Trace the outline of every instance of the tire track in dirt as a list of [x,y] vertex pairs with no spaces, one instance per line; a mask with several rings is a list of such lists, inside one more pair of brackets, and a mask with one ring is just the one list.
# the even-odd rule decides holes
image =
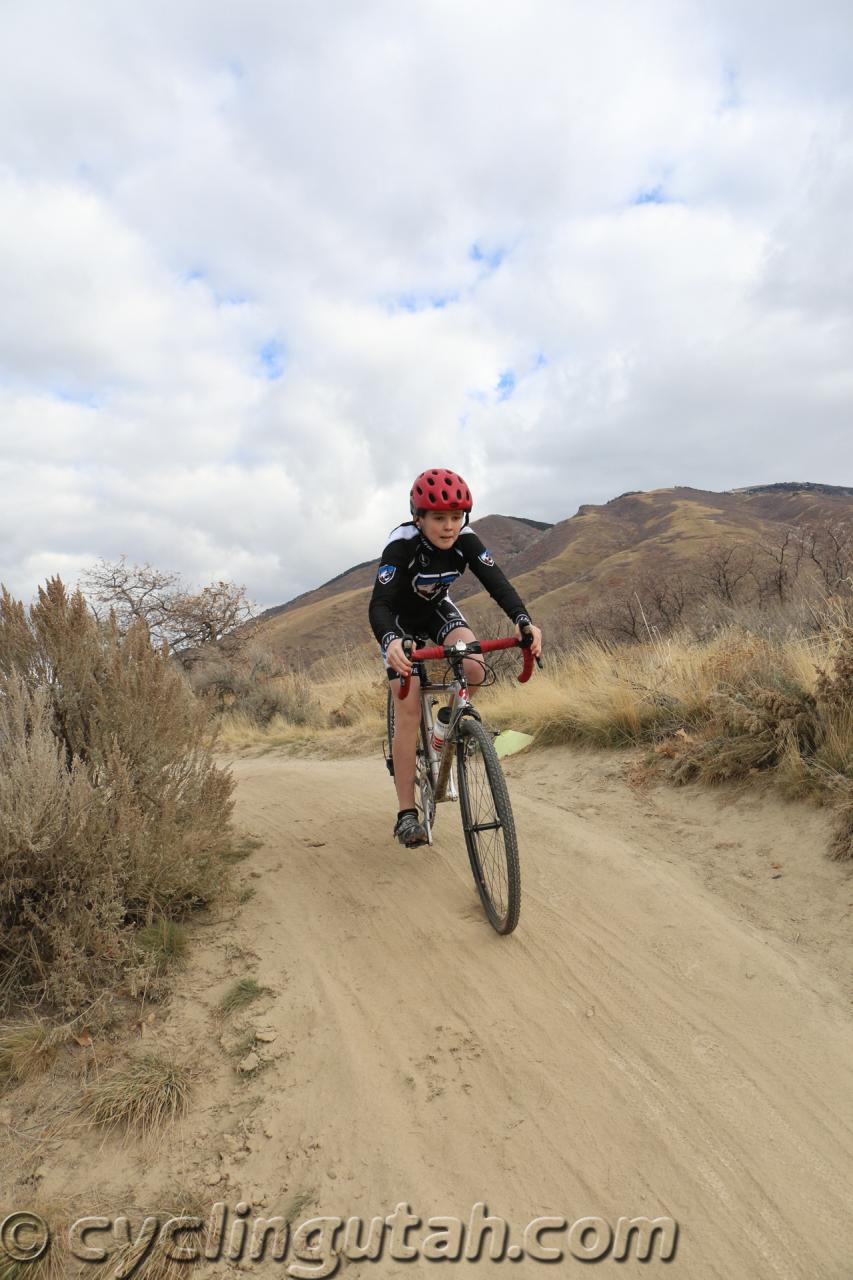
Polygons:
[[[391,842],[392,796],[376,761],[309,762],[267,757],[233,764],[240,784],[240,816],[267,841],[256,865],[275,859],[279,889],[248,904],[240,929],[251,926],[262,972],[284,963],[293,977],[281,1005],[264,1016],[289,1030],[297,1049],[287,1065],[288,1088],[272,1105],[270,1123],[286,1144],[314,1136],[324,1157],[303,1160],[296,1179],[311,1184],[318,1212],[388,1212],[402,1198],[422,1213],[466,1213],[477,1199],[519,1225],[542,1213],[606,1217],[669,1214],[682,1223],[679,1251],[667,1274],[758,1277],[845,1276],[853,1255],[845,1192],[853,1162],[853,1022],[834,979],[804,961],[702,884],[694,866],[678,863],[681,834],[702,829],[686,802],[677,834],[620,780],[610,757],[548,753],[548,772],[538,777],[537,756],[509,762],[507,770],[522,843],[523,909],[518,934],[500,940],[484,921],[469,874],[455,806],[442,807],[433,850],[407,853]],[[519,1263],[519,1274],[541,1274],[541,1263]],[[628,1275],[637,1264],[601,1263]],[[776,852],[787,838],[782,814]],[[663,1265],[651,1262],[636,1274],[652,1274]],[[566,777],[553,778],[560,755]]]
[[[289,1212],[295,1224],[317,1214],[374,1216],[406,1200],[420,1215],[467,1215],[478,1200],[519,1229],[537,1216],[672,1217],[681,1224],[677,1254],[672,1262],[604,1259],[595,1274],[731,1280],[840,1280],[853,1274],[849,1187],[853,1158],[853,1033],[843,905],[853,899],[851,870],[823,858],[826,815],[757,798],[629,787],[614,755],[553,750],[505,762],[521,845],[523,910],[516,934],[500,939],[486,923],[468,868],[456,806],[441,806],[434,848],[409,852],[392,842],[393,794],[380,760],[308,761],[270,755],[234,760],[238,820],[264,842],[235,872],[256,893],[230,918],[196,929],[186,971],[151,1038],[191,1056],[201,1069],[190,1116],[167,1149],[149,1153],[108,1138],[93,1164],[85,1137],[68,1136],[43,1190],[95,1187],[112,1202],[130,1177],[140,1204],[174,1175],[233,1205],[246,1196],[260,1213]],[[269,991],[223,1029],[214,1018],[217,1002],[234,978],[250,971]],[[349,1263],[346,1274],[391,1277],[435,1273],[426,1259],[404,1264]],[[243,1030],[257,1031],[258,1070],[241,1073],[228,1053]],[[528,1257],[508,1268],[514,1275],[541,1277],[551,1271]],[[585,1264],[567,1255],[558,1274],[586,1274]],[[263,1263],[257,1274],[287,1275],[283,1264]],[[767,848],[786,878],[771,879]],[[494,1273],[488,1257],[473,1267]]]

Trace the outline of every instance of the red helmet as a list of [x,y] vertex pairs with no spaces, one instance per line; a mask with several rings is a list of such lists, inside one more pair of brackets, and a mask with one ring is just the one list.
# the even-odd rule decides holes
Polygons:
[[470,490],[461,476],[454,472],[446,469],[431,469],[421,473],[414,481],[410,494],[410,509],[413,516],[428,511],[452,511],[456,510],[470,512],[473,504]]

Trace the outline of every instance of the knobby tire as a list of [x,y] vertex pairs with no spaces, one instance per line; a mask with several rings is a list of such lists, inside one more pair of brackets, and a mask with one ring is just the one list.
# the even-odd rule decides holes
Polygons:
[[475,882],[488,919],[499,934],[510,934],[517,926],[520,910],[520,871],[517,838],[506,781],[490,733],[478,719],[465,715],[459,723],[457,742],[457,770],[461,814],[466,845]]

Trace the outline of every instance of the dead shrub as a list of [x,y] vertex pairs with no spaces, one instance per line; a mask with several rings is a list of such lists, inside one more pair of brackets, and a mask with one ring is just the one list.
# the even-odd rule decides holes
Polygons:
[[231,656],[218,652],[197,663],[190,676],[193,691],[207,701],[214,713],[244,716],[250,721],[266,729],[276,717],[291,725],[303,726],[320,724],[321,715],[319,703],[308,679],[285,670],[274,654],[257,642]]
[[830,844],[830,855],[837,860],[848,860],[853,859],[853,803],[848,803],[841,810],[834,835]]
[[719,692],[710,698],[710,727],[703,740],[685,739],[672,770],[673,779],[681,783],[695,778],[710,783],[737,780],[757,771],[777,767],[791,747],[801,754],[813,751],[817,731],[815,697],[802,691],[784,694],[770,689],[732,694]]
[[307,681],[288,674],[267,683],[251,686],[235,701],[234,710],[246,712],[257,724],[268,726],[275,717],[279,717],[287,723],[299,726],[315,725],[320,721],[319,705]]
[[238,980],[229,988],[220,1001],[218,1007],[220,1015],[224,1017],[245,1006],[268,992],[268,988],[257,983],[255,979],[250,977]]
[[135,939],[136,944],[142,953],[150,958],[158,969],[162,969],[171,962],[181,959],[186,952],[188,941],[187,929],[178,922],[161,917],[138,930]]
[[66,1028],[55,1028],[40,1020],[22,1021],[0,1026],[0,1083],[17,1083],[41,1074],[51,1067],[68,1035]]
[[59,578],[50,580],[28,612],[3,589],[0,599],[0,891],[0,1009],[25,996],[33,1002],[46,999],[64,1013],[79,1009],[138,960],[133,944],[134,929],[160,916],[176,919],[216,895],[230,842],[233,780],[213,763],[205,708],[193,697],[185,678],[165,649],[155,649],[141,620],[122,633],[115,624],[96,621],[79,593],[69,597]]
[[120,1127],[144,1137],[185,1114],[188,1107],[193,1077],[192,1070],[172,1057],[165,1057],[152,1053],[144,1055],[124,1066],[104,1074],[99,1080],[86,1088],[77,1107],[77,1113],[81,1118],[109,1131]]

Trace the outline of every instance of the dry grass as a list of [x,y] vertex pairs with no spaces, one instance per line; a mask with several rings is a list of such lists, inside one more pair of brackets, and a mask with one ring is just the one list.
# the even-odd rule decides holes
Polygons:
[[173,961],[181,959],[185,954],[189,942],[186,927],[175,921],[162,917],[137,931],[135,941],[140,950],[161,969]]
[[815,683],[817,656],[804,640],[780,652],[769,642],[729,629],[703,644],[684,634],[663,639],[651,638],[648,644],[605,648],[588,640],[573,651],[548,659],[545,671],[537,671],[526,686],[507,678],[476,698],[487,718],[500,728],[511,727],[534,734],[538,745],[572,743],[602,746],[619,746],[654,741],[681,728],[690,731],[710,719],[713,698],[723,691],[735,692],[751,683],[787,678],[795,684],[804,677]]
[[190,1273],[188,1262],[180,1258],[180,1249],[198,1249],[203,1238],[202,1232],[210,1217],[210,1204],[203,1196],[191,1189],[171,1190],[162,1197],[162,1204],[154,1209],[146,1208],[144,1216],[154,1215],[161,1225],[172,1219],[185,1219],[186,1231],[163,1243],[157,1235],[151,1243],[122,1242],[110,1254],[111,1275],[133,1276],[135,1280],[180,1280]]
[[[546,653],[546,667],[523,686],[517,682],[518,656],[514,652],[497,661],[498,681],[475,695],[476,704],[490,724],[533,734],[537,746],[571,744],[609,747],[648,744],[655,748],[655,764],[677,782],[695,780],[711,783],[771,774],[785,794],[837,807],[840,822],[833,855],[853,858],[853,636],[845,615],[827,610],[811,633],[798,632],[792,625],[757,628],[736,621],[699,636],[685,628],[663,638],[650,628],[646,644],[600,644],[589,640],[568,651]],[[313,695],[323,714],[313,728],[273,719],[265,728],[234,715],[223,724],[222,744],[232,749],[273,750],[309,756],[343,756],[378,751],[385,731],[386,683],[377,662],[355,654],[337,668],[325,667],[323,681],[311,684]]]
[[[39,1200],[35,1203],[28,1203],[28,1211],[38,1214],[48,1226],[50,1237],[49,1245],[41,1256],[30,1261],[16,1260],[9,1255],[0,1242],[0,1280],[66,1280],[67,1276],[74,1274],[74,1263],[69,1247],[69,1228],[81,1214],[68,1201],[48,1200]],[[0,1204],[0,1221],[21,1207]],[[29,1232],[21,1240],[21,1245],[25,1247],[35,1240]],[[84,1212],[92,1213],[97,1211],[89,1204]]]
[[252,833],[247,832],[239,839],[234,842],[227,854],[223,855],[225,862],[234,863],[245,860],[258,848],[263,847],[264,841]]
[[79,1117],[108,1131],[123,1128],[142,1137],[150,1135],[184,1114],[188,1106],[193,1077],[192,1069],[174,1059],[152,1053],[144,1055],[128,1064],[105,1074],[100,1080],[87,1087],[76,1109]]
[[268,993],[268,988],[261,985],[253,978],[249,977],[238,980],[232,985],[219,1002],[218,1009],[221,1016],[227,1016],[251,1003],[262,995]]
[[[170,1189],[159,1197],[159,1203],[128,1212],[127,1204],[120,1205],[121,1213],[129,1216],[128,1237],[125,1241],[106,1234],[93,1237],[88,1243],[96,1242],[108,1252],[105,1274],[111,1276],[131,1276],[145,1280],[178,1280],[188,1274],[188,1262],[175,1255],[182,1248],[200,1248],[211,1216],[212,1205],[208,1198],[191,1189]],[[0,1280],[65,1280],[70,1276],[87,1276],[93,1267],[76,1259],[71,1253],[69,1228],[80,1217],[96,1214],[113,1221],[119,1219],[115,1207],[106,1204],[102,1196],[91,1197],[74,1206],[68,1201],[45,1200],[38,1198],[27,1207],[42,1218],[50,1229],[50,1246],[40,1258],[29,1262],[14,1260],[0,1248]],[[160,1241],[160,1229],[168,1220],[184,1220],[186,1231]],[[144,1220],[148,1217],[156,1218],[158,1226],[154,1235],[138,1239]],[[0,1222],[10,1210],[0,1204]]]
[[0,1026],[0,1083],[17,1083],[44,1073],[52,1066],[62,1046],[68,1040],[68,1028],[63,1026],[53,1027],[40,1020],[25,1021],[21,1020]]
[[[517,683],[518,657],[514,653],[496,660],[501,676],[497,684],[474,695],[485,716],[497,727],[512,727],[535,735],[539,746],[570,742],[613,746],[648,741],[686,724],[701,723],[707,716],[711,696],[722,687],[736,688],[747,677],[761,679],[776,669],[779,656],[772,643],[729,628],[706,643],[697,642],[685,634],[664,639],[651,638],[649,644],[606,648],[588,640],[569,653],[545,654],[546,666],[523,685]],[[311,685],[326,722],[310,730],[278,718],[263,727],[238,713],[224,716],[218,746],[227,749],[284,749],[312,755],[348,755],[369,744],[377,747],[384,734],[387,684],[377,662],[355,656],[340,670],[326,670],[323,681]],[[816,653],[808,640],[787,643],[782,662],[794,683],[816,681]]]
[[70,1257],[66,1258],[53,1244],[46,1253],[34,1261],[18,1261],[8,1256],[0,1245],[0,1280],[65,1280],[68,1274],[67,1267]]
[[286,679],[289,689],[296,682],[306,690],[313,709],[310,719],[289,715],[286,710],[278,711],[263,723],[248,711],[238,708],[225,712],[219,724],[217,747],[227,751],[262,751],[279,750],[295,754],[318,756],[356,755],[377,745],[383,733],[387,683],[379,659],[362,655],[347,655],[324,664],[322,681],[289,675]]

